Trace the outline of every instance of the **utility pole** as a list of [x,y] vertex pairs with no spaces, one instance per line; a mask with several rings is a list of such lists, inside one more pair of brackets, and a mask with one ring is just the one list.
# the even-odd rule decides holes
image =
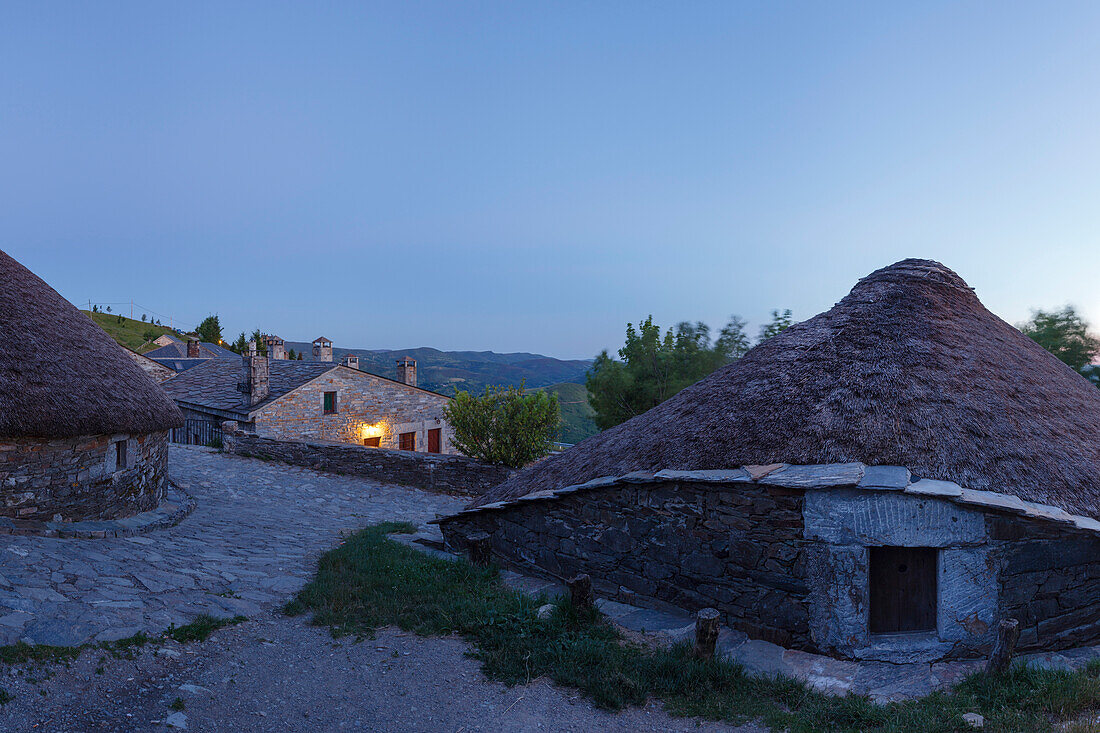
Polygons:
[[133,320],[133,300],[131,300],[130,319]]

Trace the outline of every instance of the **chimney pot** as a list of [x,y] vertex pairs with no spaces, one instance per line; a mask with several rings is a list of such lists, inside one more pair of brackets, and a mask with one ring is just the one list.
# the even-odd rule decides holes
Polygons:
[[397,362],[398,381],[410,386],[417,386],[417,368],[416,361],[406,356],[403,360]]
[[189,339],[187,343],[187,358],[200,358],[200,342],[196,339]]

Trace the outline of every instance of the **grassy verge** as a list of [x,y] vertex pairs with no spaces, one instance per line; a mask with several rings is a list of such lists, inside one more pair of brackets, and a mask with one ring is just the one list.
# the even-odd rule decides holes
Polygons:
[[953,689],[908,702],[877,705],[862,696],[835,697],[821,694],[794,680],[751,675],[732,663],[693,660],[685,646],[656,651],[628,643],[598,613],[578,614],[564,598],[558,600],[552,617],[539,621],[535,611],[546,599],[528,597],[501,584],[496,570],[435,558],[387,539],[389,533],[415,531],[409,524],[385,523],[361,531],[321,558],[316,576],[284,610],[291,615],[313,612],[312,623],[330,627],[334,635],[371,635],[378,628],[391,625],[422,635],[457,634],[470,641],[487,677],[509,684],[522,684],[541,676],[581,690],[602,707],[614,710],[655,698],[663,701],[669,713],[737,723],[758,719],[774,729],[803,732],[848,731],[969,731],[961,715],[974,711],[986,717],[986,730],[1030,732],[1059,729],[1058,723],[1100,706],[1100,664],[1075,673],[1015,668],[1000,678],[974,674]]
[[[158,644],[170,640],[182,643],[206,640],[214,630],[246,621],[246,617],[240,615],[230,618],[217,618],[207,615],[201,615],[188,624],[178,627],[173,625],[156,637],[140,632],[130,637],[117,640],[83,644],[78,646],[54,646],[19,642],[15,644],[0,646],[0,663],[10,665],[32,664],[40,667],[49,664],[68,664],[87,650],[100,650],[114,657],[132,659],[140,649],[149,644]],[[0,706],[13,699],[4,689],[0,687]]]

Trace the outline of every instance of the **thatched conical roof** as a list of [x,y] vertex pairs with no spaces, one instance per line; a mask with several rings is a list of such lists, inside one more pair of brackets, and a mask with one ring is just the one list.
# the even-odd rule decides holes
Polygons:
[[182,414],[164,391],[100,328],[42,280],[0,250],[0,439],[20,437],[57,438],[89,434],[149,432],[182,425]]
[[961,277],[937,262],[909,259],[879,270],[858,282],[849,295],[828,311],[792,327],[651,410],[517,474],[476,501],[473,506],[632,471],[719,469],[772,463],[819,464],[859,461],[869,465],[905,466],[920,477],[953,481],[967,488],[1000,492],[1096,517],[1100,508],[1100,390],[983,306]]

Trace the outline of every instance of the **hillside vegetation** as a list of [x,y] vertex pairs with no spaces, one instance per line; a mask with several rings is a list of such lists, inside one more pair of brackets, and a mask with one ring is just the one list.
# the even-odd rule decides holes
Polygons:
[[575,444],[599,432],[593,418],[595,412],[589,404],[587,390],[584,385],[573,383],[558,383],[541,389],[558,395],[561,414],[561,442]]
[[149,323],[120,316],[116,314],[101,313],[82,310],[81,312],[88,316],[119,344],[141,354],[157,347],[151,342],[163,334],[169,334],[183,340],[182,336],[169,327],[153,325]]

